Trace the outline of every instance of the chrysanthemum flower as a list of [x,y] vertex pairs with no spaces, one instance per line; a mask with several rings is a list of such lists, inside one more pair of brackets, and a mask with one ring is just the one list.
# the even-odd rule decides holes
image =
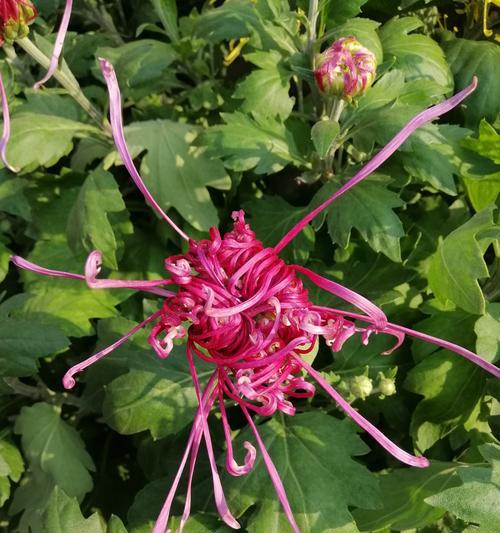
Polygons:
[[329,96],[335,96],[340,98],[351,99],[365,92],[372,84],[375,79],[377,63],[374,53],[359,43],[355,37],[349,36],[336,41],[315,59],[314,75],[318,89],[323,93]]
[[[500,370],[475,354],[457,345],[389,322],[383,311],[359,294],[302,266],[287,264],[277,255],[309,222],[337,198],[366,177],[385,161],[418,127],[455,107],[475,89],[476,81],[453,97],[417,115],[364,167],[332,196],[293,227],[274,248],[266,248],[245,221],[243,210],[233,213],[234,228],[222,235],[216,227],[210,229],[209,238],[198,241],[191,239],[172,221],[151,196],[135,167],[124,138],[120,92],[113,66],[105,60],[101,60],[101,68],[109,90],[111,125],[117,149],[132,178],[149,203],[188,244],[187,252],[164,260],[168,278],[151,281],[108,280],[98,278],[102,255],[96,250],[89,255],[83,275],[47,269],[15,256],[11,258],[17,266],[44,275],[83,280],[92,288],[131,288],[155,294],[164,299],[161,310],[148,317],[115,343],[71,368],[63,378],[63,385],[69,389],[75,386],[75,375],[107,355],[144,326],[150,326],[149,343],[160,358],[168,358],[175,339],[186,337],[186,355],[199,405],[181,463],[153,531],[157,533],[165,533],[179,482],[189,460],[187,494],[179,531],[183,529],[190,512],[192,479],[201,442],[205,441],[212,475],[214,496],[218,512],[225,523],[234,528],[240,527],[228,508],[217,467],[207,420],[214,405],[219,408],[226,444],[226,469],[232,476],[246,475],[254,466],[257,450],[249,441],[244,443],[247,452],[243,465],[236,464],[225,403],[238,404],[247,420],[293,532],[299,532],[280,477],[265,447],[250,413],[271,417],[277,410],[292,417],[295,413],[294,398],[312,398],[319,384],[346,413],[392,455],[406,464],[422,468],[429,464],[427,459],[409,454],[392,442],[351,406],[304,358],[322,338],[334,352],[341,350],[345,341],[353,335],[360,335],[364,344],[368,343],[371,335],[385,333],[395,337],[394,350],[401,345],[406,334],[455,352],[499,378]],[[310,299],[303,282],[304,278],[358,308],[358,313],[315,305]],[[212,363],[214,371],[205,387],[201,386],[197,374],[196,357]]]
[[37,11],[31,0],[0,0],[0,47],[6,42],[12,44],[16,38],[21,38],[26,36],[29,31],[28,25],[37,17]]

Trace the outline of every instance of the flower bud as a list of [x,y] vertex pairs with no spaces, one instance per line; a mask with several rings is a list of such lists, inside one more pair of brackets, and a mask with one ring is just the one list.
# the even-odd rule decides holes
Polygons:
[[350,36],[337,40],[326,50],[317,57],[314,73],[318,90],[327,95],[350,99],[363,93],[371,86],[375,78],[377,64],[375,55],[357,41],[355,37]]
[[37,11],[31,0],[0,0],[0,46],[5,42],[12,44],[15,39],[25,37],[29,34],[29,29],[28,25],[37,17]]
[[394,380],[389,378],[382,378],[379,383],[378,385],[378,389],[380,393],[384,396],[391,396],[395,394],[396,392],[396,386]]
[[352,394],[357,398],[363,399],[363,400],[371,394],[373,390],[373,382],[369,377],[365,375],[360,375],[362,376],[357,376],[351,379],[349,383],[349,389]]

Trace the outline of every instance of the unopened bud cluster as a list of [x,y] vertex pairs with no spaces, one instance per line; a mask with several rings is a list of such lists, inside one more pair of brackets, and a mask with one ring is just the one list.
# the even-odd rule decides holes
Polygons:
[[314,73],[317,86],[320,91],[328,96],[333,96],[349,100],[365,92],[372,84],[375,78],[377,63],[375,55],[368,49],[360,44],[355,37],[350,36],[337,40],[324,52],[317,56]]
[[31,0],[0,0],[0,46],[6,42],[11,45],[16,39],[26,37],[29,32],[29,23],[33,21],[37,15],[37,11]]

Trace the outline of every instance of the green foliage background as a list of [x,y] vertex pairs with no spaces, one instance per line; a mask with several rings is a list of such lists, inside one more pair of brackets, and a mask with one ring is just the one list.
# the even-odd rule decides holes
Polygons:
[[[500,357],[500,229],[497,210],[500,187],[500,47],[481,33],[481,1],[321,0],[316,52],[340,36],[354,35],[377,55],[379,64],[375,86],[343,111],[339,123],[320,122],[324,105],[312,82],[306,1],[270,0],[182,1],[166,0],[81,1],[75,6],[61,69],[74,74],[88,99],[105,115],[108,99],[96,59],[103,56],[114,63],[123,92],[127,138],[145,180],[156,199],[192,237],[202,236],[212,225],[228,228],[232,209],[244,208],[258,237],[271,246],[312,207],[328,196],[415,114],[467,85],[475,73],[480,87],[461,108],[418,130],[379,171],[333,204],[283,252],[287,260],[307,265],[374,300],[396,322],[460,343],[492,362]],[[108,275],[150,280],[163,275],[163,258],[179,252],[180,240],[148,209],[121,165],[105,122],[97,123],[54,81],[38,93],[30,88],[43,71],[18,45],[6,48],[0,64],[12,112],[12,135],[7,154],[20,173],[0,172],[0,531],[27,533],[147,533],[159,511],[181,456],[196,403],[181,345],[161,363],[152,355],[143,332],[83,375],[75,391],[65,392],[60,381],[67,367],[117,339],[162,302],[130,291],[91,290],[77,281],[44,278],[8,267],[12,252],[50,268],[81,272],[87,252],[100,248]],[[389,357],[379,355],[392,342],[378,335],[366,346],[352,338],[337,355],[322,346],[314,364],[366,416],[399,444],[431,458],[430,469],[403,468],[365,436],[320,392],[312,401],[299,403],[297,416],[258,420],[263,437],[282,476],[302,533],[377,531],[500,532],[500,389],[498,381],[454,354],[411,340]],[[223,478],[231,508],[249,533],[290,530],[260,460],[251,474],[241,479]],[[186,533],[227,532],[215,513],[204,451],[197,466],[192,514]],[[38,0],[39,15],[29,37],[48,54],[63,6],[59,0]],[[244,441],[247,430],[239,412],[230,410],[237,444]],[[373,380],[373,393],[361,399],[353,385],[362,375]],[[213,414],[214,440],[223,466],[223,438]],[[381,379],[395,379],[396,395],[382,396]],[[325,294],[311,288],[312,301],[340,305]],[[225,60],[243,37],[247,39],[231,63]],[[337,142],[337,157],[328,162],[330,143]],[[182,489],[173,512],[182,513]],[[499,19],[492,8],[490,27]]]

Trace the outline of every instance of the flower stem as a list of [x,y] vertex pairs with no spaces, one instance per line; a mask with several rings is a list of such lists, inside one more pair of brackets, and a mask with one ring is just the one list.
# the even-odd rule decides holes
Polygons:
[[[103,127],[103,114],[87,99],[73,74],[66,68],[64,72],[60,67],[55,71],[54,76],[61,85],[67,90],[69,95],[75,100],[100,127]],[[15,41],[23,50],[44,68],[48,68],[51,60],[31,41],[27,37]]]
[[319,4],[318,0],[310,0],[309,5],[308,19],[309,21],[309,29],[307,47],[307,51],[311,56],[313,60],[314,53],[314,46],[316,39],[316,32],[317,22],[319,14]]

